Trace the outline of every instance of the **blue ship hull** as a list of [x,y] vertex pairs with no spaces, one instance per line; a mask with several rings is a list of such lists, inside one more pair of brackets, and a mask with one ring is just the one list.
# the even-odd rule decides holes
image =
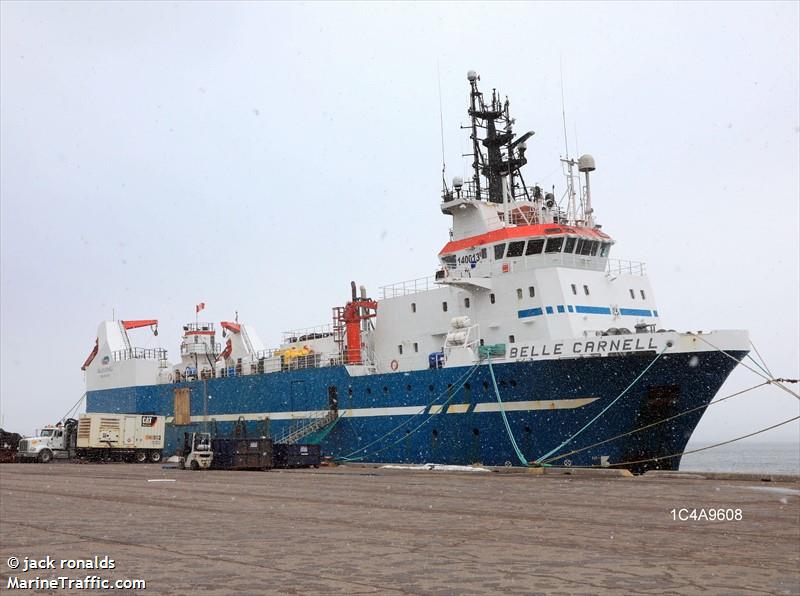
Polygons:
[[[174,388],[190,388],[190,414],[196,421],[188,425],[167,424],[165,453],[174,454],[186,431],[207,430],[227,434],[233,433],[232,415],[328,410],[332,390],[337,398],[340,417],[334,425],[302,440],[306,442],[319,441],[324,455],[370,462],[386,462],[506,465],[519,463],[499,411],[485,411],[488,404],[497,404],[489,368],[484,362],[462,383],[471,366],[353,377],[341,366],[179,383],[92,391],[87,393],[87,412],[147,413],[174,416]],[[618,402],[551,458],[560,456],[698,407],[693,412],[643,430],[553,461],[554,465],[592,466],[621,464],[639,473],[651,469],[678,469],[680,457],[651,462],[626,464],[682,452],[707,406],[737,363],[720,352],[664,354]],[[655,353],[634,353],[605,357],[530,361],[492,364],[512,434],[526,459],[532,461],[552,450],[583,427],[623,392],[654,359]],[[246,421],[248,436],[261,436],[268,427],[274,437],[296,422],[281,417]],[[393,414],[389,408],[424,407],[423,414]],[[449,404],[433,415],[430,407],[445,403]],[[731,354],[739,361],[747,352],[735,352]],[[347,415],[350,409],[358,409],[359,415]],[[449,405],[460,404],[448,412]]]

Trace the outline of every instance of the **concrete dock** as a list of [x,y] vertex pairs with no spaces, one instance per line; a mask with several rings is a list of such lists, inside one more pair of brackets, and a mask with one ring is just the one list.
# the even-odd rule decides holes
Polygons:
[[[349,594],[626,593],[800,594],[800,483],[656,476],[631,477],[488,472],[416,471],[344,466],[309,470],[257,472],[183,471],[154,464],[0,464],[0,591],[7,592],[8,581],[59,576],[143,579],[147,588],[115,593],[168,594]],[[10,570],[9,557],[42,559],[50,555],[52,560],[113,558],[114,570]],[[675,520],[672,510],[741,509],[741,521]],[[76,588],[41,591],[58,594],[78,593]]]

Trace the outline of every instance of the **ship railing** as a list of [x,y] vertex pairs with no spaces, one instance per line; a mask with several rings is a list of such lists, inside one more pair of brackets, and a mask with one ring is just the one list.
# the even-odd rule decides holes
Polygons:
[[606,271],[611,274],[626,274],[644,276],[646,273],[646,266],[644,262],[627,260],[613,259],[608,259]]
[[407,280],[384,286],[379,287],[381,299],[395,298],[398,297],[436,289],[437,287],[434,276],[425,277]]
[[111,356],[112,360],[116,362],[134,359],[141,359],[165,361],[167,360],[167,350],[159,348],[130,348],[112,352]]
[[333,335],[333,327],[331,323],[319,325],[300,329],[284,331],[282,335],[282,341],[284,344],[289,343],[293,343],[328,337]]
[[183,356],[195,354],[204,355],[208,354],[216,357],[221,351],[221,344],[217,343],[212,344],[200,343],[189,343],[185,342],[181,344],[180,351],[181,355]]

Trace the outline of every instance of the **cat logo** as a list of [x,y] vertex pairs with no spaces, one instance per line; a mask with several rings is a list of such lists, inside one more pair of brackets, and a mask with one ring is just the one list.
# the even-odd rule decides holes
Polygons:
[[155,425],[156,423],[156,416],[142,416],[141,419],[141,426],[144,427],[150,427]]

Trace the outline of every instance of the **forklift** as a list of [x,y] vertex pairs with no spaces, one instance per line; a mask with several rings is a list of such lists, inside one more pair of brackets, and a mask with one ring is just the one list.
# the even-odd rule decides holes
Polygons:
[[192,470],[208,469],[211,467],[213,459],[213,452],[211,446],[211,434],[206,432],[186,432],[184,435],[184,442],[180,457],[179,465],[180,469],[184,469],[188,468]]

